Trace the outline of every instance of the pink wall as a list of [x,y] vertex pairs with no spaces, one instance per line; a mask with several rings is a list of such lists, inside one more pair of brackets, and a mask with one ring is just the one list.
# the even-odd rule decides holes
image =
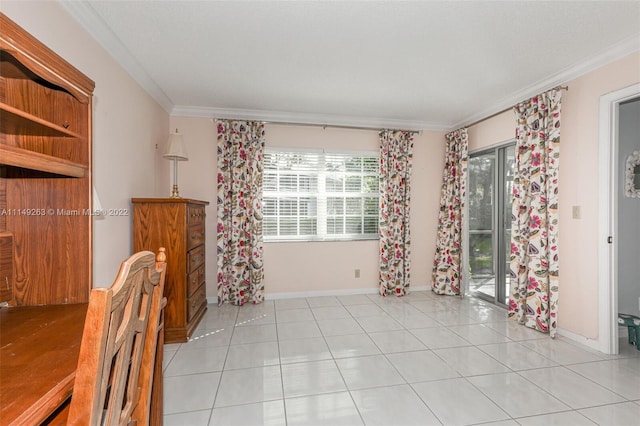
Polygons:
[[[315,293],[343,291],[375,291],[378,283],[378,240],[373,241],[285,243],[265,243],[265,286],[267,293],[285,293],[302,292]],[[444,148],[442,132],[425,132],[414,137],[414,156],[411,199],[412,219],[411,223],[412,245],[412,286],[423,286],[430,282],[430,265],[433,259],[433,249],[439,197],[439,184],[444,158]],[[378,131],[357,130],[300,126],[266,125],[267,146],[321,148],[330,149],[378,151]],[[360,269],[360,278],[355,278],[354,269]]]
[[[321,294],[325,292],[348,291],[376,291],[378,280],[378,254],[379,242],[374,241],[335,242],[277,242],[265,243],[265,286],[267,293],[280,293],[303,292]],[[430,283],[431,263],[433,258],[441,173],[444,156],[443,132],[424,132],[414,137],[414,157],[412,183],[411,223],[412,243],[412,286],[423,286]],[[379,140],[377,131],[295,126],[267,125],[266,130],[267,146],[282,147],[303,147],[333,149],[378,151]],[[354,269],[361,269],[361,278],[354,278]]]
[[431,286],[432,281],[431,277],[433,261],[435,253],[436,233],[440,201],[442,177],[444,165],[445,147],[445,132],[424,131],[421,135],[416,135],[414,145],[414,160],[412,174],[411,232],[412,236],[412,276],[411,283],[415,286]]
[[[598,223],[598,164],[599,102],[600,96],[636,83],[640,82],[640,51],[570,82],[563,104],[563,119],[562,138],[568,142],[561,149],[560,181],[566,183],[560,185],[560,219],[561,281],[559,322],[560,326],[588,338],[598,338],[598,253],[597,249]],[[572,219],[571,212],[572,206],[581,206],[582,219]]]
[[[378,240],[371,241],[337,242],[272,242],[264,244],[265,272],[265,287],[267,294],[284,296],[294,293],[316,294],[344,292],[372,292],[376,290],[378,279]],[[413,263],[412,282],[413,286],[424,286],[430,284],[431,264],[433,258],[441,176],[444,158],[443,132],[424,132],[414,137],[414,154],[412,200],[412,257]],[[177,127],[183,134],[190,160],[179,164],[179,186],[181,196],[211,201],[207,211],[207,295],[211,298],[216,296],[216,210],[215,201],[216,129],[213,120],[202,118],[172,117],[170,124],[172,129]],[[266,144],[272,147],[315,148],[378,151],[378,135],[375,131],[267,124],[266,129]],[[360,278],[354,278],[354,269],[360,269]]]
[[[558,323],[560,328],[588,339],[598,339],[598,259],[597,247],[598,225],[598,162],[599,102],[600,96],[625,87],[640,81],[640,51],[566,83],[570,89],[563,94],[562,117],[559,207],[560,235],[560,290]],[[515,131],[515,119],[512,112],[508,111],[470,128],[470,149],[475,150],[512,139]],[[581,219],[572,219],[572,206],[581,206]]]
[[[265,288],[268,293],[281,293],[302,292],[322,294],[322,292],[351,289],[370,289],[375,287],[377,280],[377,261],[378,241],[355,241],[353,242],[275,242],[265,243],[264,253],[265,267]],[[343,129],[302,126],[267,125],[265,131],[267,146],[294,148],[313,148],[378,151],[377,132]],[[354,278],[354,269],[361,269],[361,278]]]
[[[217,170],[216,139],[217,135],[215,123],[210,119],[171,116],[170,125],[173,132],[177,128],[183,137],[189,158],[187,162],[178,162],[178,182],[180,197],[206,201],[210,203],[206,208],[206,245],[205,249],[206,261],[206,268],[207,298],[215,297],[217,293],[216,286],[216,267],[217,263],[216,254],[216,182]],[[169,196],[172,184],[172,171],[170,167],[165,170],[167,186],[161,189],[161,197]],[[162,160],[169,165],[169,160]]]
[[[209,200],[207,224],[208,297],[215,296],[215,136],[215,127],[210,119],[173,117],[170,123],[168,115],[55,1],[4,1],[2,11],[94,80],[96,84],[94,103],[94,183],[104,208],[127,208],[131,197],[164,196],[168,193],[169,165],[160,157],[170,128],[179,127],[185,136],[191,161],[180,165],[180,188],[183,196]],[[640,81],[640,52],[568,82],[569,91],[564,94],[562,126],[560,212],[561,287],[559,324],[561,328],[588,338],[596,338],[598,331],[597,235],[598,217],[598,112],[600,96]],[[377,241],[356,242],[294,243],[265,243],[266,285],[268,293],[333,291],[346,289],[375,290],[377,282]],[[429,285],[444,151],[443,132],[424,132],[415,137],[412,197],[412,285],[417,286]],[[365,131],[267,125],[267,145],[296,147],[305,146],[348,149],[377,149],[377,132]],[[94,231],[94,273],[96,286],[109,285],[121,260],[131,253],[131,217],[109,217],[95,222]],[[506,112],[469,128],[470,149],[475,150],[513,139],[515,124],[511,112]],[[571,206],[581,206],[582,219],[571,219]],[[361,268],[361,278],[354,279],[354,268]]]
[[469,143],[469,152],[477,151],[490,146],[504,143],[513,140],[515,136],[515,120],[513,112],[509,110],[487,120],[481,122],[473,126],[468,129]]

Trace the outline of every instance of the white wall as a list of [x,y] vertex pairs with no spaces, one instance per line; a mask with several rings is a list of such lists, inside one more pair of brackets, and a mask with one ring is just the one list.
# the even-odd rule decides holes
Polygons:
[[[169,166],[161,164],[159,146],[165,143],[169,132],[169,116],[124,70],[57,2],[3,0],[2,12],[90,78],[96,82],[93,101],[93,181],[103,208],[108,209],[130,209],[130,197],[153,197],[159,195],[157,189],[163,178],[156,176],[157,171]],[[112,216],[94,220],[93,236],[94,242],[94,286],[101,287],[110,285],[115,277],[121,261],[132,253],[132,216]]]
[[632,102],[620,105],[619,114],[618,188],[618,236],[617,240],[618,258],[618,312],[640,316],[639,300],[640,296],[640,198],[629,198],[624,196],[626,159],[633,151],[640,151],[640,99]]

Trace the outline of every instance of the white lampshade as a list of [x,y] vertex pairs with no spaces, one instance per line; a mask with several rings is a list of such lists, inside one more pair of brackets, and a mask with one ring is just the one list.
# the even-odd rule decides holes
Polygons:
[[163,155],[164,158],[169,159],[174,159],[180,161],[188,161],[188,156],[184,142],[182,136],[182,134],[178,133],[177,128],[175,133],[171,133],[169,137],[168,146],[166,151]]

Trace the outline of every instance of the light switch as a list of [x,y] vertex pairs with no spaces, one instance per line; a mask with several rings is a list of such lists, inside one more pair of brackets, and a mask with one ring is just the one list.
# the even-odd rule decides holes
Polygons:
[[581,219],[581,207],[579,206],[572,206],[572,215],[573,219]]

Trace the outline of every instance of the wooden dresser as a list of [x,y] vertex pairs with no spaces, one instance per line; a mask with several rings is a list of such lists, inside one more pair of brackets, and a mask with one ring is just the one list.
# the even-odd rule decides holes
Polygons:
[[167,300],[165,311],[165,343],[187,342],[206,310],[205,257],[205,209],[208,202],[182,198],[133,198],[134,244],[134,252],[153,249],[159,247],[165,247],[168,260],[165,285],[165,296]]

